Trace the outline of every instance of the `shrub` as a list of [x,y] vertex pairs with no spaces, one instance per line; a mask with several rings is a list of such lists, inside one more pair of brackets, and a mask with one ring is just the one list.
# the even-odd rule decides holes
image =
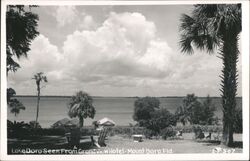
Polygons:
[[149,119],[150,121],[151,117],[150,113],[155,111],[155,109],[159,109],[160,103],[159,99],[158,99],[154,97],[144,97],[142,98],[138,98],[134,103],[134,112],[133,119],[138,122],[140,126],[146,126]]
[[199,126],[202,130],[204,132],[211,132],[213,133],[222,132],[223,127],[220,125],[187,125],[185,126],[177,126],[172,128],[176,131],[178,131],[182,130],[184,134],[185,133],[190,133],[194,132],[194,128],[198,128],[196,127]]
[[60,129],[46,128],[40,128],[42,129],[37,129],[33,131],[36,135],[45,136],[63,136],[65,135],[65,131],[64,129]]
[[40,124],[38,124],[40,123],[35,121],[31,121],[29,122],[30,128],[38,128],[38,129],[42,128]]
[[89,136],[98,135],[98,131],[96,130],[92,127],[84,127],[80,129],[81,135],[84,136]]
[[15,122],[17,121],[12,122],[8,120],[7,123],[7,133],[9,138],[22,138],[29,137],[31,134],[30,125],[22,121],[23,122]]
[[160,136],[161,134],[162,139],[166,140],[167,138],[172,137],[176,135],[176,131],[170,126],[171,127],[167,127],[163,129],[160,131]]
[[152,139],[152,137],[156,135],[154,131],[149,129],[145,129],[143,134],[145,134],[143,135],[147,138],[145,139]]
[[176,125],[176,119],[175,115],[171,113],[166,109],[159,109],[161,110],[157,110],[151,113],[151,119],[149,120],[147,125],[145,125],[146,128],[151,130],[154,131],[155,135],[158,135],[162,129],[166,128],[170,126]]
[[38,124],[40,128],[34,129],[35,125],[33,121],[29,122],[31,123],[26,123],[22,121],[23,122],[15,122],[17,121],[12,122],[8,120],[7,129],[8,127],[8,137],[11,138],[27,138],[35,136],[40,136],[57,135],[63,135],[65,134],[65,130],[63,129],[43,128]]

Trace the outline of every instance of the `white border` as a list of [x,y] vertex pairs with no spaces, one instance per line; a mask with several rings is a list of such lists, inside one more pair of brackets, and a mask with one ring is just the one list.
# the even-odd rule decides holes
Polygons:
[[6,96],[7,79],[6,76],[6,54],[1,54],[1,67],[3,67],[1,70],[1,138],[1,143],[0,160],[68,160],[167,160],[226,160],[249,160],[249,1],[208,1],[81,1],[77,0],[71,1],[50,1],[46,0],[42,1],[22,0],[3,0],[1,7],[1,24],[3,24],[1,27],[1,53],[6,53],[6,44],[5,39],[6,35],[5,24],[6,24],[5,13],[6,9],[5,6],[9,4],[21,4],[28,5],[30,4],[43,6],[41,5],[167,5],[180,4],[178,5],[201,3],[242,3],[242,44],[242,88],[243,108],[243,153],[239,154],[163,154],[151,155],[147,154],[141,155],[7,155],[7,119]]

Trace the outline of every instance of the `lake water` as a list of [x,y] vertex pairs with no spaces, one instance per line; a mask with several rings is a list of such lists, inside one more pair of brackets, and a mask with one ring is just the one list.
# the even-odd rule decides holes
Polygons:
[[[84,120],[84,125],[91,125],[93,121],[101,119],[104,117],[107,117],[111,119],[118,125],[129,125],[129,123],[135,123],[132,118],[134,110],[134,102],[137,98],[119,97],[93,97],[93,104],[96,110],[96,114],[94,119],[89,118]],[[41,97],[40,103],[39,116],[38,120],[42,127],[50,127],[54,123],[59,120],[65,118],[69,118],[67,114],[68,111],[67,104],[70,98],[66,97]],[[36,105],[37,97],[16,97],[23,103],[26,108],[25,110],[20,111],[19,116],[18,114],[16,118],[9,110],[7,116],[9,120],[23,121],[27,122],[35,120],[36,110]],[[177,107],[179,107],[182,103],[183,97],[167,97],[165,98],[159,98],[161,103],[160,107],[167,108],[170,112],[174,113]],[[215,114],[220,118],[222,118],[221,102],[221,98],[213,98],[213,102],[216,106],[217,109]],[[242,105],[242,99],[237,97],[237,104],[240,109]],[[205,98],[200,98],[201,101]]]

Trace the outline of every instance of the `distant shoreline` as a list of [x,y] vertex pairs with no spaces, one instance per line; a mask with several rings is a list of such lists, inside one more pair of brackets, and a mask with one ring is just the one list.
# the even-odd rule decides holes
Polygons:
[[[139,98],[143,96],[141,96],[91,96],[94,98]],[[44,96],[39,96],[45,98],[47,97],[56,98],[70,98],[73,96],[68,96],[52,95],[48,95]],[[183,98],[187,96],[185,96],[158,96],[155,98]],[[16,95],[13,97],[38,97],[35,95]],[[210,96],[210,98],[222,98],[219,96]],[[199,98],[206,98],[206,96],[200,96],[202,97],[196,96]],[[242,96],[238,96],[235,98],[242,98]],[[153,97],[155,96],[151,96],[149,97]]]

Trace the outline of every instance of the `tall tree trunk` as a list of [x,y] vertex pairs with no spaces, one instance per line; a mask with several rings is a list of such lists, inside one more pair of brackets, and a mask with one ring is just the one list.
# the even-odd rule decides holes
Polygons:
[[237,84],[237,71],[236,67],[238,59],[238,38],[237,34],[234,34],[233,31],[229,31],[222,35],[223,45],[221,50],[221,54],[223,62],[223,66],[221,78],[222,78],[221,90],[222,94],[223,117],[223,132],[222,143],[227,146],[232,146],[233,144],[233,133],[234,115],[236,106]]
[[40,97],[40,86],[38,86],[37,89],[38,93],[37,98],[37,110],[36,115],[35,128],[37,128],[38,122],[39,109]]
[[80,128],[83,127],[84,120],[82,116],[79,116],[79,124]]

